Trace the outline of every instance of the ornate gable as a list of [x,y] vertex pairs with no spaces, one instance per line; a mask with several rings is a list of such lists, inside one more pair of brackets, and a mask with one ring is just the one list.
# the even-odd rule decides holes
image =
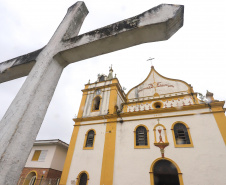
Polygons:
[[150,99],[171,96],[175,96],[185,94],[183,95],[188,94],[192,91],[192,87],[190,85],[183,81],[174,79],[167,78],[161,75],[155,70],[153,66],[152,65],[151,71],[146,79],[141,83],[130,90],[127,95],[127,99],[129,102],[134,101]]

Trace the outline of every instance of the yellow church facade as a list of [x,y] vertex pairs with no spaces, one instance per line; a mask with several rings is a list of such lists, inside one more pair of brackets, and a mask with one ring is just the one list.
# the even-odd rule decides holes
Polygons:
[[212,93],[207,92],[206,99],[199,99],[191,86],[184,81],[167,78],[161,75],[152,67],[150,73],[144,81],[130,90],[127,94],[125,94],[117,78],[113,78],[113,71],[111,68],[108,76],[104,75],[99,75],[96,82],[86,84],[84,89],[78,116],[74,120],[75,124],[68,151],[60,183],[62,185],[172,185],[225,185],[226,179],[226,118],[224,112],[224,101],[214,100]]

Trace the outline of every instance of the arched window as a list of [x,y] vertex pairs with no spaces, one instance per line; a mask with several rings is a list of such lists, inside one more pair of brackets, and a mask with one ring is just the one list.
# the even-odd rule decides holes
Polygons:
[[154,109],[163,108],[163,103],[158,101],[159,102],[154,102],[152,105],[152,106]]
[[35,174],[37,173],[33,171],[29,173],[26,177],[24,181],[23,185],[34,185],[36,181],[37,175]]
[[136,145],[139,146],[147,145],[147,131],[145,127],[141,126],[139,126],[136,130]]
[[92,147],[93,146],[94,136],[94,131],[92,130],[91,129],[88,133],[86,143],[86,147]]
[[148,129],[143,125],[139,125],[135,128],[134,132],[135,136],[134,135],[135,142],[135,146],[133,147],[138,148],[150,148],[149,142]]
[[93,101],[92,110],[93,111],[98,111],[100,108],[101,99],[100,96],[96,96]]
[[173,134],[173,136],[175,147],[193,147],[193,143],[192,142],[190,133],[189,128],[185,123],[181,122],[177,122],[173,124],[171,129]]
[[183,185],[182,173],[181,172],[179,168],[175,162],[168,158],[158,158],[152,163],[150,171],[151,185]]
[[83,149],[93,149],[94,147],[95,132],[95,130],[91,129],[93,130],[88,130],[85,136],[85,139]]
[[89,176],[87,172],[83,171],[82,173],[81,171],[77,178],[77,181],[76,185],[88,185]]

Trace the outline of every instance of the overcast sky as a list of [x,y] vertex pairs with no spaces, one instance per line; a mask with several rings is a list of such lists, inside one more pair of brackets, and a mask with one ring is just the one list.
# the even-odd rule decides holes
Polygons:
[[[167,41],[144,44],[82,61],[70,65],[65,68],[59,82],[39,133],[37,139],[60,139],[69,143],[74,123],[72,119],[78,112],[82,94],[81,90],[90,78],[91,82],[96,81],[98,73],[108,74],[109,68],[111,64],[122,86],[126,88],[126,92],[144,80],[149,73],[151,64],[146,60],[151,57],[156,58],[153,62],[155,69],[164,76],[183,80],[192,85],[195,92],[200,92],[205,95],[207,89],[214,94],[215,99],[222,100],[226,100],[226,86],[225,78],[226,64],[225,60],[226,46],[226,2],[221,0],[210,1],[192,0],[186,2],[181,0],[173,1],[165,0],[164,3],[182,4],[185,5],[184,26],[174,35]],[[0,62],[34,51],[44,46],[49,40],[65,15],[68,8],[77,1],[70,0],[0,0]],[[139,1],[131,0],[85,0],[89,13],[83,24],[80,34],[93,30],[136,15],[162,3],[158,0]],[[25,77],[0,84],[0,120],[25,80]]]

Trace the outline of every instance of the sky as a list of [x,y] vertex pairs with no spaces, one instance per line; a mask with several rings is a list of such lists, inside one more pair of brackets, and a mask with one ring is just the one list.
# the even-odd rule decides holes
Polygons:
[[[214,93],[214,99],[225,101],[226,97],[225,73],[226,69],[225,55],[226,51],[226,2],[218,0],[212,1],[192,0],[188,1],[176,0],[172,1],[166,0],[164,2],[157,0],[140,1],[130,0],[116,0],[112,1],[100,0],[86,0],[85,3],[89,11],[89,13],[84,22],[79,34],[87,32],[116,22],[137,15],[162,3],[175,4],[181,4],[185,6],[184,19],[184,26],[174,35],[169,40],[160,42],[148,43],[85,60],[71,64],[64,69],[38,135],[37,139],[41,140],[48,139],[61,139],[69,144],[74,122],[71,120],[77,115],[82,95],[81,91],[90,78],[91,83],[96,81],[99,73],[108,74],[109,68],[112,64],[114,72],[117,76],[122,87],[126,87],[126,92],[143,81],[149,73],[151,68],[151,62],[146,60],[151,57],[155,58],[152,63],[157,71],[162,75],[169,78],[179,79],[185,81],[193,86],[195,92],[199,92],[205,95],[207,90]],[[65,15],[68,8],[77,1],[67,0],[62,1],[56,0],[0,0],[0,62],[34,51],[46,45]],[[1,119],[27,77],[23,77],[11,81],[0,84],[0,119]]]

